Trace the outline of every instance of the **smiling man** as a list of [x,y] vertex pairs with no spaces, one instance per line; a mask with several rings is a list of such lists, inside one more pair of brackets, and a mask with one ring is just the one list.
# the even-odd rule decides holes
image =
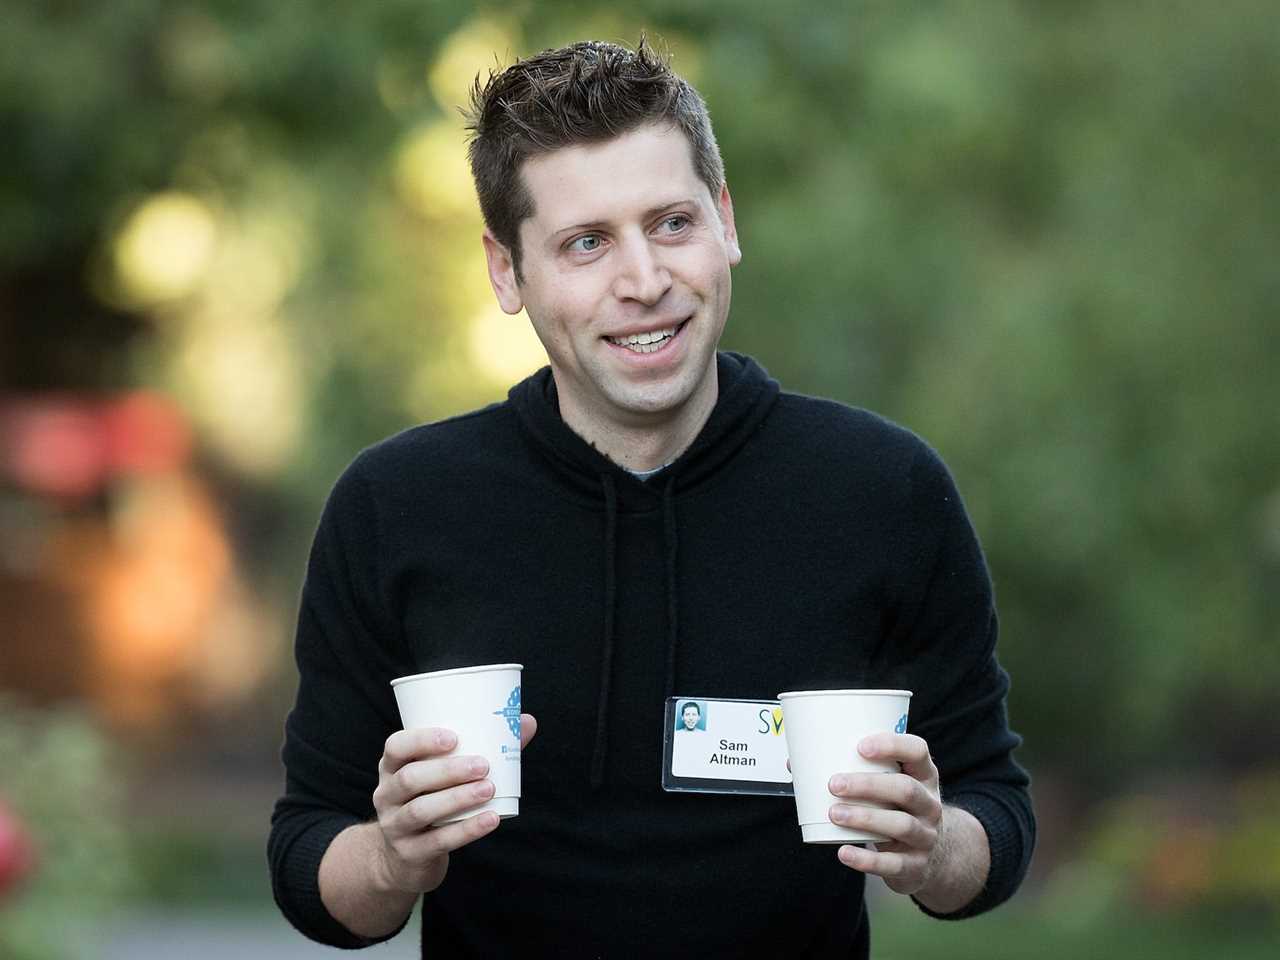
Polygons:
[[[717,350],[730,311],[731,271],[742,260],[730,193],[703,100],[651,50],[591,42],[534,55],[476,85],[470,158],[486,226],[482,243],[495,296],[508,313],[526,312],[546,349],[550,365],[512,388],[506,401],[461,417],[412,429],[365,450],[337,482],[315,536],[297,625],[298,699],[285,728],[286,793],[277,804],[268,848],[277,903],[307,936],[342,947],[368,946],[396,934],[421,899],[423,956],[754,956],[784,944],[791,957],[868,957],[864,876],[877,875],[932,916],[960,919],[997,906],[1021,884],[1034,845],[1034,816],[1004,709],[1009,680],[995,657],[996,615],[984,556],[947,468],[919,437],[869,412],[782,391],[752,358]],[[870,737],[858,746],[864,756],[898,763],[900,774],[833,776],[830,820],[893,838],[877,847],[803,845],[793,802],[745,770],[731,794],[678,780],[664,751],[678,703],[773,700],[779,690],[874,687],[912,689],[911,731]],[[524,744],[522,813],[501,825],[493,813],[431,825],[492,795],[483,760],[455,755],[451,730],[401,730],[389,682],[398,675],[512,660],[523,663]],[[746,756],[755,722],[714,734]]]
[[626,469],[645,470],[664,465],[687,447],[709,416],[717,398],[716,349],[730,309],[730,267],[741,261],[727,184],[712,192],[697,176],[688,139],[677,127],[652,121],[605,141],[570,145],[526,160],[519,175],[533,202],[533,214],[520,223],[518,241],[522,262],[517,272],[512,242],[504,243],[487,230],[484,241],[491,279],[501,307],[512,315],[525,308],[548,354],[564,422]]

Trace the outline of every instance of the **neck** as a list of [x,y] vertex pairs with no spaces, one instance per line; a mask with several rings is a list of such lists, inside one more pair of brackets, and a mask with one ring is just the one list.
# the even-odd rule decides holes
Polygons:
[[560,392],[560,414],[565,423],[576,433],[619,466],[634,472],[653,470],[675,460],[690,446],[709,418],[718,398],[718,381],[713,373],[699,389],[675,410],[640,416],[627,421],[595,415],[580,407],[566,402],[564,393]]

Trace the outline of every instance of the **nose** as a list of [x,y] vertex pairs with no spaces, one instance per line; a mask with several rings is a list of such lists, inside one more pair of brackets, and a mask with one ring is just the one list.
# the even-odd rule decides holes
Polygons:
[[614,292],[618,299],[636,301],[648,305],[656,304],[672,285],[670,273],[660,261],[647,238],[635,238],[621,245],[620,255],[616,260],[618,266],[614,284]]

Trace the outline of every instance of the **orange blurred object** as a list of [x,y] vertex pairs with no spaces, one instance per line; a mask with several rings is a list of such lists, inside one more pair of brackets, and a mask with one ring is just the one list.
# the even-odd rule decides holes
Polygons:
[[8,482],[15,505],[0,545],[0,608],[6,611],[6,638],[0,646],[0,684],[48,701],[72,698],[88,701],[115,729],[158,732],[177,727],[203,709],[215,709],[249,694],[270,669],[279,629],[239,573],[216,492],[190,467],[192,432],[179,408],[159,392],[137,391],[98,399],[68,395],[0,399],[0,479]]

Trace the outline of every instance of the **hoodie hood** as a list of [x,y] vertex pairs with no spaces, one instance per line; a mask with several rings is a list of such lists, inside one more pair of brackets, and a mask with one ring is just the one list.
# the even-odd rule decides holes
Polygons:
[[654,509],[666,483],[673,479],[675,497],[705,482],[740,449],[771,410],[779,394],[779,386],[755,360],[742,354],[721,351],[717,355],[718,396],[714,410],[690,446],[658,475],[656,483],[646,483],[605,456],[577,434],[560,417],[557,388],[548,366],[511,388],[508,397],[531,443],[547,458],[569,490],[604,507],[605,499],[600,478],[611,475],[617,488],[618,508],[623,511]]

